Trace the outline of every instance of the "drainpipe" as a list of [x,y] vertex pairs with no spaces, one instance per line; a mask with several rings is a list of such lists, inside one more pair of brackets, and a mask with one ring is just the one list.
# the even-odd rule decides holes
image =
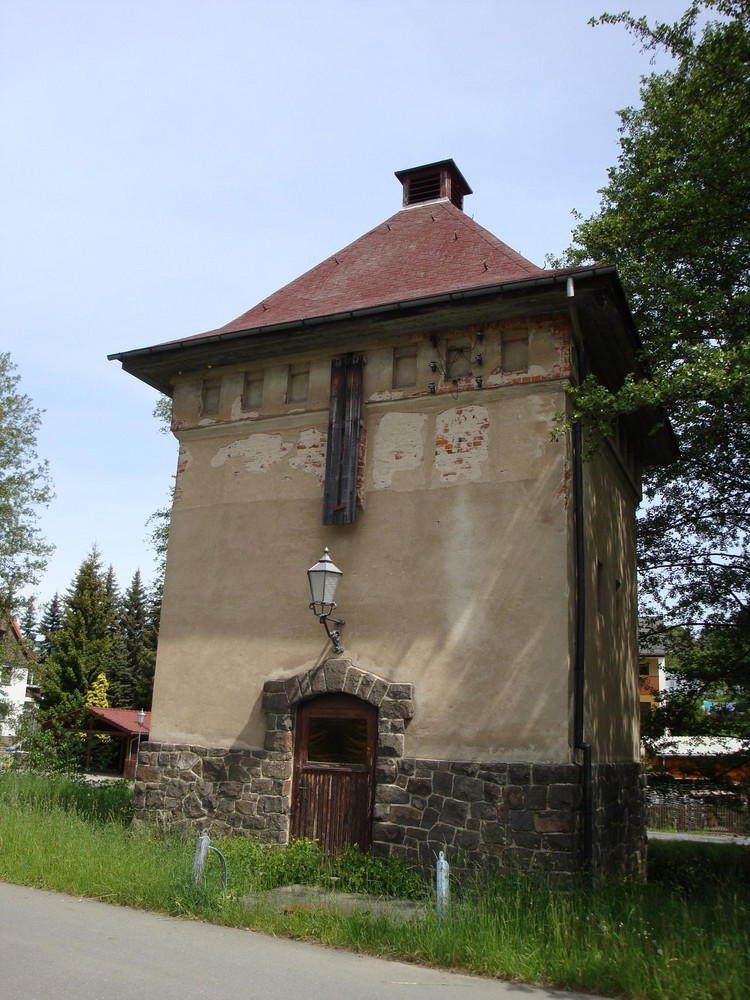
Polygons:
[[[583,779],[583,858],[585,871],[590,872],[592,866],[593,850],[592,762],[591,745],[585,741],[585,649],[586,593],[584,529],[583,458],[582,427],[577,420],[572,427],[572,440],[574,475],[575,589],[574,707],[574,749],[582,753]],[[573,330],[573,337],[578,359],[579,376],[581,383],[587,375],[586,361],[575,299],[575,286],[573,278],[568,278],[566,291]]]

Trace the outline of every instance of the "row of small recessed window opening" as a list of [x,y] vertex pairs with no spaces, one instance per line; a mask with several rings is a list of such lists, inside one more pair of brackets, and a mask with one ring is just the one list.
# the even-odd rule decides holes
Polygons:
[[[417,386],[417,350],[415,345],[394,348],[392,383],[392,389],[407,389]],[[526,371],[528,367],[528,337],[502,337],[502,370],[510,372]],[[306,403],[309,397],[309,364],[290,366],[288,370],[286,400],[287,405]],[[252,411],[260,408],[263,400],[264,378],[263,371],[245,374],[241,403],[242,411]],[[218,413],[221,387],[221,379],[204,380],[202,396],[202,414],[207,415]],[[462,378],[471,374],[469,359],[463,345],[449,345],[449,355],[456,359],[450,370],[444,373],[446,378]]]

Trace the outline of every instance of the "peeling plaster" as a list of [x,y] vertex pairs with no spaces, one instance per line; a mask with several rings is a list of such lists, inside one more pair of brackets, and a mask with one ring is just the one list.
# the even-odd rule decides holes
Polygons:
[[232,458],[243,458],[246,470],[252,472],[267,472],[271,465],[282,460],[293,449],[293,444],[284,442],[280,434],[254,434],[245,439],[238,440],[227,446],[220,449],[213,457],[210,463],[213,468],[219,467]]
[[398,413],[388,413],[382,417],[377,430],[374,449],[373,489],[388,489],[392,484],[394,475],[398,472],[416,469],[424,462],[423,428],[427,418],[426,414]]
[[445,482],[454,482],[461,476],[474,481],[481,477],[481,465],[488,457],[488,434],[490,423],[487,407],[480,405],[445,410],[436,417],[435,453],[434,464],[436,470]]
[[558,490],[558,496],[562,501],[563,509],[567,511],[569,506],[571,490],[572,490],[572,472],[570,464],[566,458],[564,465],[561,484]]
[[184,474],[192,463],[192,454],[189,449],[184,443],[180,443],[175,478],[174,497],[173,495],[174,502],[182,498],[182,482]]
[[408,398],[414,395],[416,390],[398,390],[388,389],[374,392],[369,396],[367,402],[372,403],[395,401],[399,401],[403,399]]
[[244,420],[257,420],[260,416],[260,410],[244,410],[242,404],[242,395],[235,397],[232,403],[230,418],[232,422],[238,422]]
[[294,469],[306,473],[315,475],[319,483],[323,483],[325,475],[325,467],[327,434],[315,428],[309,428],[300,433],[293,451],[289,458],[288,463]]

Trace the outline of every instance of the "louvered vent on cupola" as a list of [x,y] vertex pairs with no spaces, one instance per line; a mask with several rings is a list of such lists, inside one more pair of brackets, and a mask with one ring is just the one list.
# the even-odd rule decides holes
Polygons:
[[406,207],[444,198],[448,199],[458,208],[463,210],[463,199],[465,195],[471,194],[472,190],[452,159],[446,160],[396,172],[395,176],[400,180],[403,186],[403,206]]

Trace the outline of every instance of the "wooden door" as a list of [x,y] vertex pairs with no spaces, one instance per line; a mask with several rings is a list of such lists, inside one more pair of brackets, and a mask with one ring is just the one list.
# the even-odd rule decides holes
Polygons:
[[369,849],[371,840],[377,723],[377,708],[348,695],[323,695],[301,704],[297,712],[291,829],[292,837],[316,839],[328,852],[337,853],[356,843],[363,850]]

